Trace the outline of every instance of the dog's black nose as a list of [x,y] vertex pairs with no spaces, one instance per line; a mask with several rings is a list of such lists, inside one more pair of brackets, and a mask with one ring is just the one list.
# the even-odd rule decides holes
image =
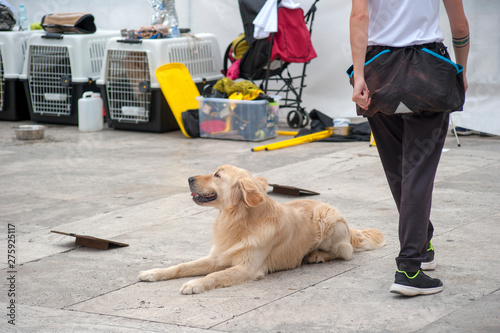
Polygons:
[[189,177],[188,179],[188,183],[191,184],[195,181],[195,178],[193,177]]

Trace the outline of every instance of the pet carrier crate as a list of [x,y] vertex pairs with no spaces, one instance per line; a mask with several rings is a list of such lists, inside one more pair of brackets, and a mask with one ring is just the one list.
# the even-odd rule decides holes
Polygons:
[[108,41],[104,63],[98,83],[105,106],[108,126],[116,129],[152,132],[160,133],[179,129],[178,124],[161,90],[160,85],[155,75],[155,70],[162,65],[169,63],[183,63],[188,69],[193,80],[201,92],[205,84],[214,83],[223,77],[220,71],[221,55],[218,43],[214,35],[206,33],[200,33],[193,36],[159,39],[135,39],[113,38]]
[[78,125],[78,100],[85,91],[100,92],[96,85],[96,81],[99,76],[105,51],[107,41],[112,37],[119,35],[119,31],[98,31],[93,34],[58,34],[48,33],[32,35],[29,39],[23,73],[20,78],[24,85],[28,100],[30,116],[33,121],[73,125]]
[[22,73],[28,38],[35,32],[28,31],[2,31],[0,34],[0,120],[11,120],[9,121],[25,120],[30,118],[29,114],[27,101],[22,82],[19,79],[19,75]]

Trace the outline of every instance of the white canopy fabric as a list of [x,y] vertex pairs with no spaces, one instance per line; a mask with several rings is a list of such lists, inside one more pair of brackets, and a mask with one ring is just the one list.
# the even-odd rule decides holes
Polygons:
[[[351,100],[352,89],[345,71],[351,64],[349,36],[349,17],[351,6],[351,0],[320,0],[317,5],[318,9],[313,27],[312,42],[318,55],[307,67],[303,103],[307,111],[316,109],[332,117],[356,117],[355,108]],[[497,109],[500,103],[500,0],[463,0],[470,27],[471,45],[468,73],[469,88],[464,111],[453,113],[453,122],[458,126],[500,135],[500,113]],[[46,13],[84,11],[93,13],[96,19],[97,29],[138,29],[144,25],[150,25],[152,10],[147,0],[88,0],[84,2],[70,1],[57,1],[45,2],[37,0],[8,1],[16,8],[23,2],[28,12],[29,23],[39,21]],[[176,2],[176,8],[179,18],[180,27],[189,27],[195,33],[205,32],[214,34],[218,39],[222,53],[228,44],[243,31],[238,2],[234,0],[185,0]],[[449,50],[452,54],[451,37],[444,7],[441,8],[441,26],[446,35],[445,44],[449,46]],[[314,0],[298,1],[306,12]]]

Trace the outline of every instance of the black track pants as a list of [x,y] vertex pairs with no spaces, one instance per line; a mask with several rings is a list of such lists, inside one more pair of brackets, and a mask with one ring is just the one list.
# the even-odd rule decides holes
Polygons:
[[426,252],[428,244],[432,237],[434,231],[430,218],[432,195],[434,181],[443,146],[446,138],[449,120],[449,113],[424,112],[414,115],[394,115],[388,116],[380,113],[368,118],[375,141],[390,188],[399,212],[399,228],[400,252],[396,260],[398,269],[410,272],[415,272],[419,269]]

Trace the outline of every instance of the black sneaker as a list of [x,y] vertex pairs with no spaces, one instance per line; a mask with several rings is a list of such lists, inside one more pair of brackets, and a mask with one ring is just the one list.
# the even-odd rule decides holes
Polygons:
[[475,135],[480,134],[480,132],[466,128],[460,127],[454,127],[456,128],[451,130],[451,131],[453,135],[456,131],[456,134],[460,136],[464,136]]
[[433,246],[431,242],[429,242],[429,247],[427,250],[425,259],[421,262],[421,269],[425,271],[434,270],[436,267],[436,263],[434,259],[435,252]]
[[411,276],[405,272],[398,270],[395,275],[395,281],[390,288],[390,292],[401,294],[407,296],[425,295],[434,294],[440,292],[444,289],[443,283],[438,279],[434,279],[428,276],[421,270]]

